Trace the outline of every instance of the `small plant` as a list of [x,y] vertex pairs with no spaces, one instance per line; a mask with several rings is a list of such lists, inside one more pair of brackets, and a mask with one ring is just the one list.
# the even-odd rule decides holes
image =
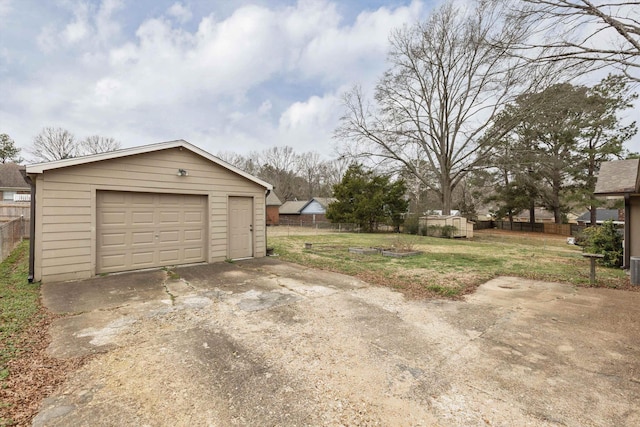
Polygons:
[[451,225],[446,225],[442,227],[441,232],[441,237],[448,238],[452,238],[454,237],[456,232],[457,232],[457,228],[455,226]]
[[605,255],[602,260],[602,264],[608,267],[618,267],[622,265],[622,257],[623,253],[622,244],[622,237],[618,230],[611,220],[604,222],[601,226],[589,227],[583,231],[584,239],[584,248],[585,252]]
[[433,237],[441,237],[442,235],[442,226],[438,225],[430,225],[428,226],[427,227],[427,233],[426,235]]
[[411,252],[415,251],[413,242],[412,242],[408,239],[401,236],[397,236],[392,242],[391,246],[394,251],[399,252]]
[[419,223],[419,219],[417,215],[411,215],[406,218],[404,223],[404,227],[405,233],[409,234],[416,235],[419,233],[420,229]]
[[226,257],[225,262],[230,263],[234,263],[234,260],[230,258],[227,258]]

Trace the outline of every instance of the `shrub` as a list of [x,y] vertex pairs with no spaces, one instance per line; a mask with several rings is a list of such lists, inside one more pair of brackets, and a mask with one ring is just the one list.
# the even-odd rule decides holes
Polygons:
[[433,237],[441,237],[442,233],[442,227],[439,225],[431,225],[427,226],[427,235]]
[[404,222],[404,229],[405,233],[410,234],[417,235],[419,232],[420,227],[419,226],[419,220],[418,216],[414,215],[407,217]]
[[584,246],[585,252],[605,255],[602,260],[602,264],[608,267],[618,267],[622,265],[623,250],[622,245],[622,237],[618,230],[611,220],[605,222],[600,226],[586,228],[583,233],[584,235]]
[[451,225],[446,225],[442,227],[441,232],[441,236],[446,238],[450,238],[454,237],[455,233],[456,233],[457,229],[455,226]]

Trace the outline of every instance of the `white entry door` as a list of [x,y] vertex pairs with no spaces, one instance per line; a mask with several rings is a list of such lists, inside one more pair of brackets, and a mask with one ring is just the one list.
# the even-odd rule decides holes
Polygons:
[[253,257],[253,199],[249,197],[229,197],[229,258],[234,259]]

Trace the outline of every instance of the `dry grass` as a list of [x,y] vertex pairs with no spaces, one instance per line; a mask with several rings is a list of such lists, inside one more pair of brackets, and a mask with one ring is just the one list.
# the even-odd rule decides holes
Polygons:
[[[289,227],[286,233],[269,233],[269,243],[283,259],[304,265],[353,275],[373,284],[386,286],[401,290],[408,295],[418,298],[443,297],[457,298],[474,290],[479,285],[496,276],[507,275],[539,280],[561,282],[581,286],[589,286],[589,261],[583,258],[579,247],[566,244],[566,237],[531,233],[525,234],[492,230],[480,231],[473,240],[449,239],[393,234],[335,233],[312,230],[301,230],[304,234],[297,235],[294,227]],[[421,255],[397,259],[379,256],[348,253],[348,247],[393,247],[411,248],[423,252]],[[636,290],[630,286],[628,278],[623,270],[598,267],[596,286]],[[313,244],[311,249],[304,249],[306,242]]]

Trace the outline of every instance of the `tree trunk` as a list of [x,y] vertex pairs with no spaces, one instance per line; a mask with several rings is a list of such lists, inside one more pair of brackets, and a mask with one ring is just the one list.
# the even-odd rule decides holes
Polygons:
[[452,203],[452,194],[453,192],[452,183],[447,171],[446,175],[444,172],[441,176],[441,191],[442,211],[442,215],[451,215]]

